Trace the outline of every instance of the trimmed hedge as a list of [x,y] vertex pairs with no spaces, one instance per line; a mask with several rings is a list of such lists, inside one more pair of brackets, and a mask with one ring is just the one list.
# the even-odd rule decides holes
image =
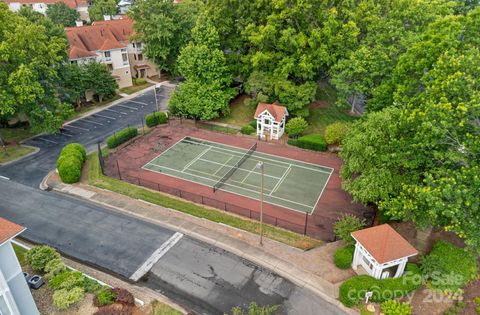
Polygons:
[[164,124],[167,123],[168,119],[166,113],[162,112],[155,112],[148,114],[145,118],[145,122],[148,127],[150,127],[150,128],[160,124]]
[[287,144],[291,145],[306,149],[317,151],[326,151],[327,147],[327,144],[325,140],[321,135],[317,134],[310,134],[312,135],[307,135],[300,137],[297,139],[289,139]]
[[250,125],[246,125],[242,127],[240,131],[243,134],[249,135],[255,132],[257,130]]
[[80,144],[76,143],[72,143],[67,145],[63,148],[59,157],[57,160],[57,168],[62,182],[70,184],[77,182],[80,180],[83,164],[86,160],[86,151],[84,147]]
[[112,149],[129,140],[137,136],[138,134],[138,130],[132,127],[128,127],[116,133],[107,139],[107,144],[108,148]]
[[370,276],[366,275],[355,276],[342,283],[339,289],[339,299],[345,306],[350,307],[357,305],[360,301],[364,300],[366,292],[372,291],[373,295],[370,299],[370,301],[380,303],[392,299],[402,297],[420,287],[422,283],[422,275],[419,267],[413,264],[407,264],[405,272],[403,276],[398,278],[376,279]]
[[355,247],[351,245],[343,247],[337,249],[334,254],[334,262],[337,267],[341,269],[346,269],[350,268],[352,263],[355,249]]

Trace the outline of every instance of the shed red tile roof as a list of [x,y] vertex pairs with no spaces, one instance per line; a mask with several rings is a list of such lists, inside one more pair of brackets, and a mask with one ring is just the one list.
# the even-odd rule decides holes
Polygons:
[[21,226],[17,224],[2,218],[0,218],[0,244],[2,244],[20,233],[25,230],[25,227]]
[[94,24],[85,26],[64,28],[70,45],[69,54],[69,59],[77,59],[95,56],[95,51],[103,51],[124,48],[129,44],[129,38],[134,34],[132,20],[128,18],[115,20],[94,22]]
[[287,111],[286,112],[286,107],[285,107],[281,105],[277,102],[276,102],[272,104],[260,103],[258,104],[254,117],[254,118],[258,118],[259,115],[266,110],[274,117],[275,121],[279,123],[283,118]]
[[381,264],[405,257],[412,256],[418,254],[418,251],[406,240],[388,224],[384,224],[357,231],[351,233],[352,237],[360,243],[374,258],[379,264]]
[[13,3],[28,4],[32,5],[37,3],[52,4],[62,2],[66,4],[69,7],[73,9],[78,8],[76,7],[86,6],[88,5],[86,0],[0,0],[8,4]]

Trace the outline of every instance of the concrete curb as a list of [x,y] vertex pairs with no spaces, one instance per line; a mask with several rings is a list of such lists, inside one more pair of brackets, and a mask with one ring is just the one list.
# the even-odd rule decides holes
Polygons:
[[[359,314],[354,310],[346,307],[337,300],[337,286],[317,276],[299,269],[294,265],[262,251],[263,250],[248,245],[246,249],[233,246],[223,241],[228,237],[212,238],[197,231],[191,226],[186,227],[155,219],[136,213],[127,210],[104,202],[93,199],[92,197],[86,198],[85,195],[77,194],[71,190],[63,190],[54,186],[53,190],[60,193],[71,195],[77,198],[81,198],[106,207],[115,211],[159,225],[173,231],[177,231],[193,238],[215,246],[234,254],[240,257],[253,262],[276,273],[281,276],[291,281],[298,286],[309,290],[331,304],[337,307],[348,314]],[[141,201],[154,206],[159,206],[142,200]],[[52,172],[45,178],[47,183]],[[74,186],[65,184],[60,184],[65,187]],[[88,191],[88,189],[80,188],[83,190]],[[168,209],[172,211],[177,210]]]
[[40,151],[40,148],[33,146],[22,144],[23,140],[19,145],[24,147],[28,147],[33,149],[34,151],[18,158],[14,160],[3,163],[0,163],[0,166],[6,166],[13,163],[21,160],[37,153]]

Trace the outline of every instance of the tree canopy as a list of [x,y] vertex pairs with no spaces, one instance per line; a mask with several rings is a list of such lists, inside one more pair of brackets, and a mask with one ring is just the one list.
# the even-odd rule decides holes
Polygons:
[[117,13],[117,1],[115,0],[94,0],[92,4],[89,8],[88,10],[90,18],[95,21],[103,20],[105,15],[111,15],[109,16],[116,15]]
[[57,3],[49,4],[46,12],[47,17],[51,19],[53,23],[59,24],[65,27],[75,26],[75,23],[80,17],[79,13],[74,9],[72,9],[62,2]]

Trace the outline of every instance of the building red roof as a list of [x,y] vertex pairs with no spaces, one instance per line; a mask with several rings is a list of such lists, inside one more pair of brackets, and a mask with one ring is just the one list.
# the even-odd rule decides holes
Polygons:
[[47,5],[61,2],[65,3],[67,6],[73,9],[78,8],[76,7],[86,6],[88,5],[86,0],[0,0],[8,4],[13,3],[27,4],[32,5],[38,3],[42,3]]
[[65,28],[66,34],[70,45],[69,54],[69,59],[76,59],[94,56],[96,51],[103,51],[124,48],[128,45],[129,39],[134,33],[132,20],[128,18],[123,18],[123,19],[95,22],[92,25],[76,27],[71,27]]
[[418,254],[418,251],[406,240],[388,224],[383,224],[381,225],[357,231],[351,233],[352,237],[362,245],[373,257],[379,264],[381,264],[402,258],[412,256]]
[[272,104],[260,103],[258,104],[254,117],[256,119],[262,113],[266,110],[267,111],[273,116],[276,122],[280,123],[287,112],[286,107],[285,107],[281,105],[277,102],[276,102]]
[[7,241],[14,237],[26,229],[24,227],[12,222],[2,218],[0,218],[0,244],[2,244]]

